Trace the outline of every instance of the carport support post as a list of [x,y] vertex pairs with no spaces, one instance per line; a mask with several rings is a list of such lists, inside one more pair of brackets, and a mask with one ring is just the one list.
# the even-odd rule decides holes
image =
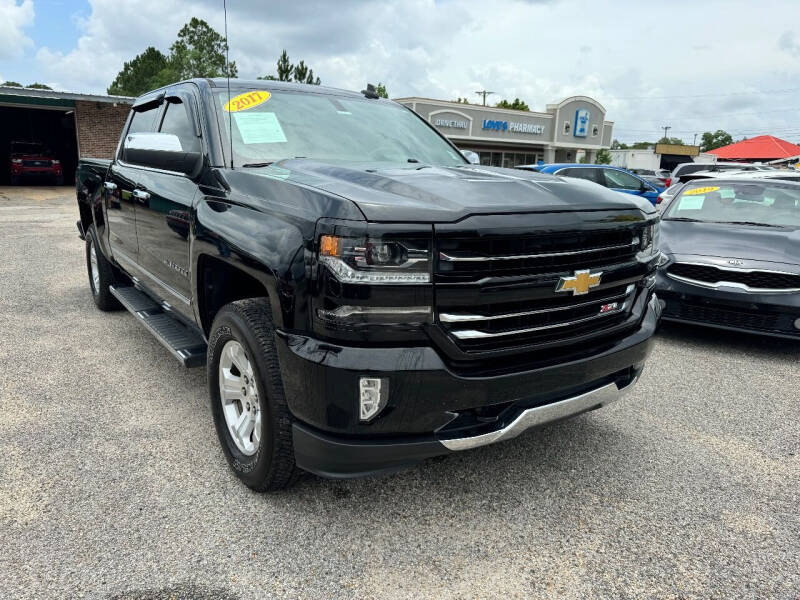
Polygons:
[[555,162],[555,149],[551,147],[545,147],[544,150],[543,159],[545,164],[550,164]]
[[595,150],[586,150],[585,153],[586,159],[586,163],[590,164],[594,164],[596,160],[596,154],[597,154]]

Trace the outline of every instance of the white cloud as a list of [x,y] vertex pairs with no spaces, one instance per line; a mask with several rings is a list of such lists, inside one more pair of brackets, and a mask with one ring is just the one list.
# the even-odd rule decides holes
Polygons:
[[800,44],[796,41],[794,32],[787,30],[782,33],[778,41],[778,47],[784,51],[795,57],[800,56]]
[[17,58],[23,55],[26,48],[32,45],[32,41],[24,34],[24,29],[33,25],[35,16],[33,0],[23,0],[19,2],[15,0],[0,0],[0,60]]

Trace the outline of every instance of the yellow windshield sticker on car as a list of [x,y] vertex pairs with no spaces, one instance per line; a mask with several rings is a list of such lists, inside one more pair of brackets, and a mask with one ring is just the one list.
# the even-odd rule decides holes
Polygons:
[[715,186],[709,186],[705,187],[701,187],[688,190],[683,193],[684,196],[701,195],[712,192],[719,191],[721,187]]
[[228,112],[237,112],[249,109],[259,105],[269,100],[271,96],[270,92],[259,90],[253,90],[238,95],[230,99],[224,106],[224,110]]

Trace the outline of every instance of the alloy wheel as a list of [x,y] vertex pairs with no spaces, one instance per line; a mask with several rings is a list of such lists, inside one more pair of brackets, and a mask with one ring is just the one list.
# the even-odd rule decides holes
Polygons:
[[253,367],[242,345],[237,340],[230,340],[224,346],[221,353],[218,371],[220,398],[227,428],[238,450],[246,456],[252,456],[258,451],[261,439],[261,413],[257,387]]

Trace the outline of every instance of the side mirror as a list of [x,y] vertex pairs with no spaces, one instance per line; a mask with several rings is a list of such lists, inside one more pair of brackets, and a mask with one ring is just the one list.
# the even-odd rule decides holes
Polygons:
[[125,162],[137,165],[187,174],[194,173],[201,158],[201,153],[184,151],[179,138],[175,135],[167,133],[143,133],[130,134],[126,136],[123,145],[122,157]]
[[476,165],[480,164],[480,158],[478,154],[472,151],[468,150],[461,150],[462,155],[468,160],[470,164],[474,164]]

